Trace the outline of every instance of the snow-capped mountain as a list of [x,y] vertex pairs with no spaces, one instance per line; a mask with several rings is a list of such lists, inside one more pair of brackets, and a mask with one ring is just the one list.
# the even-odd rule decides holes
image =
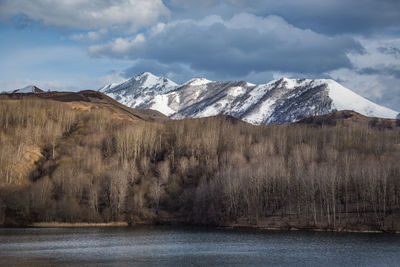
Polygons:
[[[119,84],[113,84],[107,85],[100,89],[99,91],[108,95],[123,104],[130,107],[141,108],[146,108],[149,102],[151,102],[154,97],[168,93],[178,87],[178,85],[172,81],[167,78],[162,77],[158,77],[148,72],[144,72],[143,74],[137,75],[126,81]],[[157,110],[157,108],[153,108]]]
[[211,81],[203,78],[192,79],[180,86],[166,78],[158,77],[148,73],[143,73],[121,84],[104,86],[100,91],[107,94],[123,104],[135,108],[148,108],[157,110],[172,118],[177,119],[189,117],[197,118],[224,114],[233,116],[254,124],[280,124],[294,122],[303,118],[327,113],[337,110],[353,110],[366,116],[388,118],[395,118],[398,112],[376,104],[362,97],[332,80],[326,79],[290,79],[284,78],[264,84],[257,85],[242,81],[228,82]]

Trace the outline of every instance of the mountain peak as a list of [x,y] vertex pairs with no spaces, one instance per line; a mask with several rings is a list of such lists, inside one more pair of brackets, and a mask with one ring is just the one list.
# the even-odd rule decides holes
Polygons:
[[143,73],[133,76],[133,78],[141,79],[144,78],[160,78],[160,77],[155,75],[150,72],[143,72]]
[[165,77],[160,77],[153,74],[149,72],[145,72],[134,76],[128,80],[119,84],[113,84],[107,85],[98,90],[108,95],[123,104],[129,106],[142,107],[146,103],[153,100],[155,96],[173,91],[178,87],[178,84]]
[[144,72],[138,75],[137,75],[130,79],[132,80],[140,82],[142,87],[146,88],[161,87],[167,87],[169,88],[178,86],[177,85],[177,84],[169,79],[165,77],[160,77],[153,74],[149,72]]
[[171,90],[179,85],[165,77],[160,77],[153,74],[149,72],[143,72],[143,73],[136,75],[129,79],[123,82],[118,84],[113,83],[105,86],[99,89],[100,92],[109,93],[122,90],[125,92],[137,92],[145,90],[143,89],[150,90],[163,91],[163,92]]
[[190,80],[183,85],[188,85],[195,86],[204,85],[212,82],[214,82],[205,78],[194,78]]

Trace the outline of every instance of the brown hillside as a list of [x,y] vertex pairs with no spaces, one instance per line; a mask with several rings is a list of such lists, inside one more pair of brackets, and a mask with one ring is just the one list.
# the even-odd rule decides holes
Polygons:
[[365,230],[400,231],[400,126],[393,120],[367,118],[351,111],[338,112],[305,120],[291,125],[254,126],[228,116],[221,116],[198,119],[170,120],[155,112],[130,109],[102,94],[91,90],[77,93],[12,94],[0,96],[0,225],[27,225],[33,222],[84,222],[173,223],[259,227],[286,229]]
[[338,125],[347,126],[370,126],[377,129],[391,129],[397,126],[398,121],[394,119],[389,119],[369,117],[365,116],[353,111],[347,110],[342,111],[338,111],[327,114],[306,118],[299,121],[298,124],[304,124],[318,126],[326,125],[327,126],[334,126]]
[[152,110],[143,110],[130,108],[123,105],[106,95],[96,91],[90,90],[84,90],[86,91],[74,92],[47,92],[39,94],[27,93],[0,94],[0,97],[3,101],[8,99],[13,100],[19,99],[34,98],[47,99],[65,103],[73,109],[76,110],[86,111],[90,110],[99,109],[106,110],[111,113],[114,118],[131,120],[132,121],[141,120],[155,122],[164,122],[169,120],[169,118],[158,111]]

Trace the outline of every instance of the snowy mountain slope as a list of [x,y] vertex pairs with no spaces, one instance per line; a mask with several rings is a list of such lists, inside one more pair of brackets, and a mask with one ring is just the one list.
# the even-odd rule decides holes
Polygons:
[[108,95],[123,104],[130,107],[144,108],[148,102],[152,100],[155,96],[164,94],[169,92],[173,90],[179,86],[170,80],[166,78],[162,77],[158,77],[148,72],[146,72],[139,75],[137,75],[126,81],[122,83],[118,84],[113,84],[107,85],[100,89],[99,91]]
[[338,83],[332,80],[324,80],[328,85],[330,89],[329,93],[329,97],[333,100],[333,104],[336,110],[341,110],[348,109],[348,107],[352,107],[353,110],[361,114],[372,117],[392,118],[396,117],[397,112],[388,108],[378,105],[358,95],[352,91],[344,87]]
[[136,108],[148,108],[157,110],[175,119],[190,117],[197,118],[224,114],[233,116],[254,124],[266,124],[271,123],[278,124],[294,122],[306,117],[328,113],[337,110],[353,110],[364,115],[373,117],[394,118],[398,115],[396,111],[380,106],[360,96],[332,80],[324,79],[313,80],[309,79],[290,79],[284,78],[272,81],[266,84],[256,85],[242,81],[228,82],[211,81],[203,78],[192,79],[180,86],[166,78],[161,78],[148,73],[144,73],[118,85],[110,85],[99,89],[125,105]]

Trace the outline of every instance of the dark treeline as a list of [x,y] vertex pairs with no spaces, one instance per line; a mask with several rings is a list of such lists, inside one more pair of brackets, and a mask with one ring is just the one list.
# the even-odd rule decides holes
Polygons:
[[228,117],[183,120],[165,123],[133,122],[114,118],[109,111],[98,109],[87,111],[75,110],[63,103],[37,99],[24,99],[16,101],[2,101],[0,108],[0,224],[21,225],[33,222],[96,222],[127,221],[131,223],[179,223],[256,226],[286,228],[352,229],[357,230],[400,230],[400,125],[383,123],[319,125],[253,126]]

